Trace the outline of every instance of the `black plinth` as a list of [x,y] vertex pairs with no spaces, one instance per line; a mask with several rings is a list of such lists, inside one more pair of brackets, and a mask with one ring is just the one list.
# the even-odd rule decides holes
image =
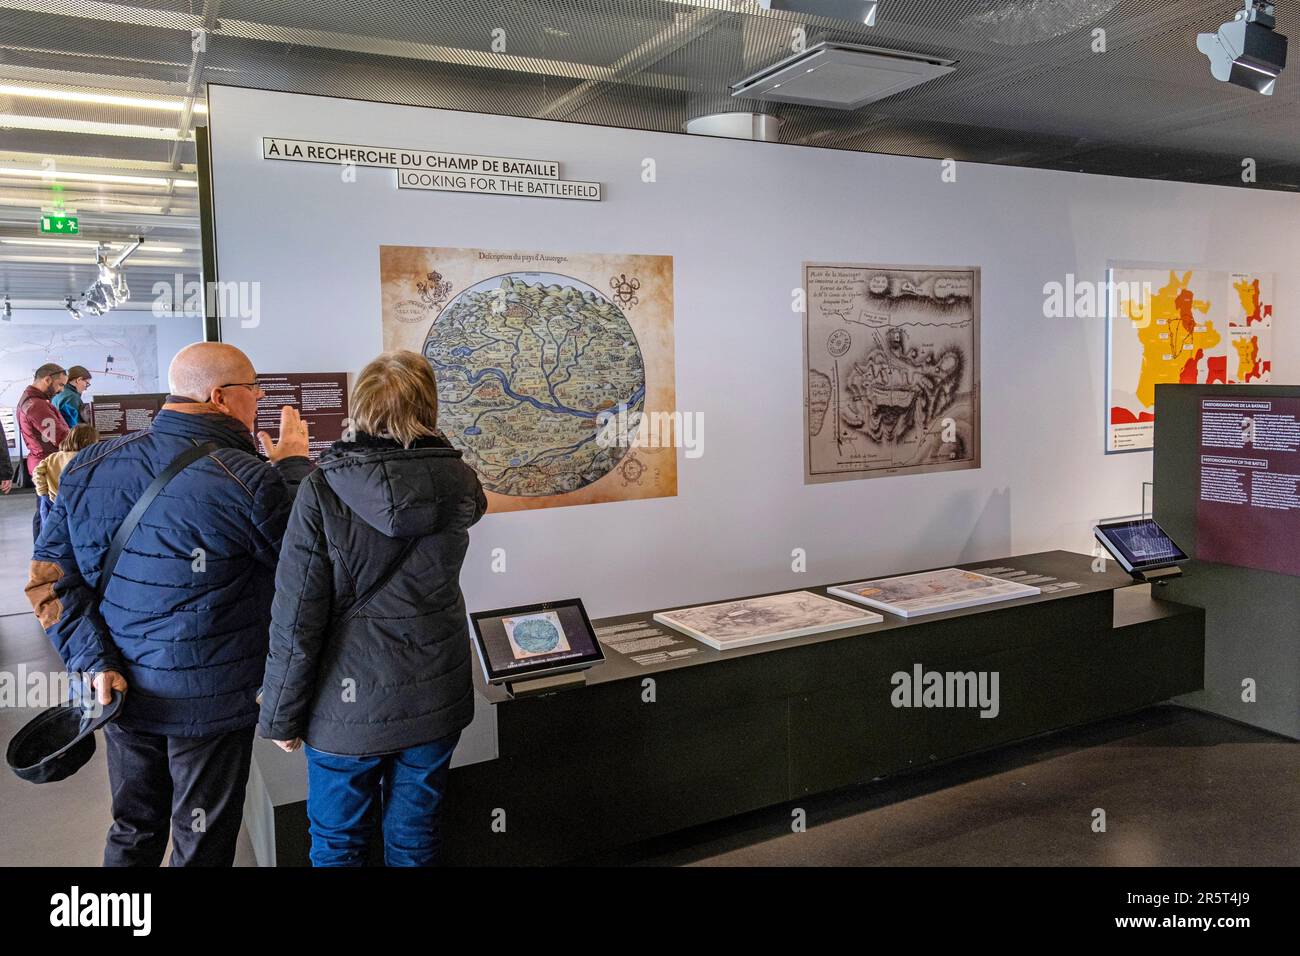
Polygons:
[[[1203,682],[1204,611],[1156,599],[1117,569],[1094,574],[1091,557],[1060,551],[971,563],[967,567],[1007,566],[1079,584],[1071,589],[1006,603],[910,619],[887,615],[880,624],[723,652],[699,645],[698,653],[649,666],[607,650],[608,661],[586,672],[586,684],[545,696],[512,698],[499,687],[477,687],[497,708],[499,759],[454,769],[445,808],[446,862],[454,864],[534,864],[563,862],[699,824],[929,765],[1024,738],[1132,711],[1199,688]],[[998,672],[998,716],[981,718],[979,708],[896,708],[890,676],[916,667],[939,672]],[[299,847],[303,803],[275,807],[278,865],[305,863],[306,845]],[[597,628],[652,618],[648,612],[593,622]]]

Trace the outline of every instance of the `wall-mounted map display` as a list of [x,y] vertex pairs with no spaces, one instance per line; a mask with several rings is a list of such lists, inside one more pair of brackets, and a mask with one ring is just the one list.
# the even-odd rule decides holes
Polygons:
[[494,512],[676,495],[673,265],[671,256],[575,254],[384,246],[380,250],[384,348],[417,350],[429,360],[439,383],[439,427],[481,477]]
[[1112,268],[1108,296],[1108,351],[1107,452],[1151,449],[1153,444],[1156,384],[1264,384],[1271,381],[1274,276],[1270,273],[1239,273],[1182,267],[1155,269]]
[[961,569],[949,568],[830,587],[827,592],[904,617],[911,617],[959,609],[1041,594],[1040,588]]
[[0,406],[14,408],[26,387],[31,384],[34,371],[43,364],[54,362],[65,368],[80,364],[92,373],[92,385],[83,398],[92,402],[96,394],[151,393],[159,388],[157,330],[153,325],[32,325],[6,323],[0,330]]
[[687,634],[713,648],[724,650],[824,632],[832,630],[881,622],[884,617],[808,591],[799,591],[655,613],[654,620]]
[[805,483],[973,468],[979,467],[980,422],[979,335],[980,270],[976,268],[805,263]]

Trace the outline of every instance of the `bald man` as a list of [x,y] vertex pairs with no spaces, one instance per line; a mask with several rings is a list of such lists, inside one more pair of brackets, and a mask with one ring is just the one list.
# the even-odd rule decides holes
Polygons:
[[[150,429],[92,445],[76,456],[62,473],[58,497],[36,544],[27,592],[38,618],[70,672],[84,674],[102,703],[116,690],[125,693],[121,714],[105,730],[114,822],[108,836],[103,864],[159,866],[171,833],[171,865],[231,865],[240,824],[263,671],[278,554],[297,485],[309,471],[307,430],[294,408],[283,408],[278,441],[258,433],[265,457],[259,456],[253,434],[259,389],[253,365],[239,349],[220,343],[197,343],[179,351],[168,371],[170,394]],[[145,490],[181,456],[203,450],[160,490],[127,540],[100,598],[97,590],[111,540]]]

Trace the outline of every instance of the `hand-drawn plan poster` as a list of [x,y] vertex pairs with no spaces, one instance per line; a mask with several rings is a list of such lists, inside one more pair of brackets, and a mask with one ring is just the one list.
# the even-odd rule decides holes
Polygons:
[[439,428],[480,476],[493,512],[671,496],[676,494],[673,262],[669,256],[540,253],[451,248],[380,246],[384,349],[416,350],[430,362],[439,388]]
[[979,334],[980,270],[976,268],[805,263],[805,483],[979,468],[980,421]]

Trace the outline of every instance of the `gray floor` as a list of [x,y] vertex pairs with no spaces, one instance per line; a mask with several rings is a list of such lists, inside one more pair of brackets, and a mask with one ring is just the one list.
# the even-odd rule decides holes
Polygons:
[[[726,866],[917,866],[1112,865],[1135,866],[1228,866],[1297,865],[1300,852],[1300,744],[1184,708],[1167,706],[966,759],[951,765],[806,802],[807,832],[792,833],[789,807],[681,835],[594,862]],[[1105,810],[1106,832],[1093,832],[1093,810]]]
[[[807,832],[791,833],[789,807],[760,813],[623,851],[597,862],[680,865],[1295,865],[1300,857],[1300,745],[1219,719],[1172,706],[975,757],[940,769],[805,802]],[[110,816],[107,776],[102,751],[70,780],[37,787],[0,772],[0,865],[98,865]],[[60,665],[22,594],[30,551],[31,496],[0,500],[0,670],[58,670]],[[33,715],[32,711],[0,706],[0,743]],[[248,834],[243,834],[236,865],[254,865]],[[1097,834],[1091,827],[1095,808],[1106,810],[1106,832]]]

